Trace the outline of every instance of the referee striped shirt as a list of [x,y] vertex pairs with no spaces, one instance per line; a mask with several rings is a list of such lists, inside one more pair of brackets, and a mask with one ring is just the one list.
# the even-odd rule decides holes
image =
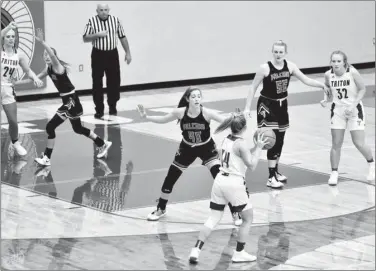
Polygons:
[[88,23],[86,24],[83,36],[84,36],[108,30],[108,34],[106,37],[98,38],[92,42],[93,47],[99,50],[106,51],[113,50],[117,48],[117,44],[118,42],[117,37],[120,39],[125,37],[125,33],[123,27],[119,21],[118,17],[110,15],[108,17],[106,20],[101,20],[98,15],[96,15],[89,19]]

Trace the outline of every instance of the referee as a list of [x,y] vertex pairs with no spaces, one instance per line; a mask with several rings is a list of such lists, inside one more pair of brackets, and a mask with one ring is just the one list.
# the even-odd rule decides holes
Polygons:
[[117,102],[120,98],[120,69],[119,56],[117,48],[117,37],[119,38],[126,55],[125,56],[125,60],[129,65],[132,60],[128,42],[122,26],[117,16],[109,15],[109,6],[106,4],[99,4],[97,7],[97,15],[90,18],[84,29],[83,40],[85,43],[92,42],[93,46],[91,56],[91,60],[93,87],[93,99],[95,106],[95,118],[100,119],[104,116],[104,102],[103,79],[104,74],[106,74],[107,88],[107,100],[110,115],[117,115],[117,110],[116,106]]

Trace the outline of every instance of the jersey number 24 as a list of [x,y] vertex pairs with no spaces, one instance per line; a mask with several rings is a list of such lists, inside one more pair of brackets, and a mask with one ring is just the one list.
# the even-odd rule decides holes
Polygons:
[[10,68],[6,66],[5,68],[4,66],[4,71],[5,71],[3,75],[3,77],[7,77],[9,73],[9,77],[12,77],[15,70],[15,68]]

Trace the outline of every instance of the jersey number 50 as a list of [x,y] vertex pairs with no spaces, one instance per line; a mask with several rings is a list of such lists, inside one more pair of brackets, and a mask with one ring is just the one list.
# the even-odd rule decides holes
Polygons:
[[7,77],[8,73],[10,78],[11,77],[12,77],[15,70],[15,68],[10,68],[6,66],[5,68],[4,66],[5,73],[4,71],[3,77]]
[[[337,90],[338,94],[338,99],[347,98],[348,98],[347,91],[347,89],[345,88],[340,89],[340,88],[335,89]],[[343,94],[344,92],[344,96]]]

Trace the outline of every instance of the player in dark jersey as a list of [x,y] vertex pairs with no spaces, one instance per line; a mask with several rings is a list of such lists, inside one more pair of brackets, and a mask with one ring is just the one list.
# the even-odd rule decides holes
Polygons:
[[[148,220],[155,221],[166,214],[166,205],[169,197],[176,182],[179,178],[184,170],[186,169],[198,158],[202,159],[202,164],[208,167],[214,179],[219,171],[220,163],[217,149],[214,141],[211,136],[210,129],[210,121],[213,120],[220,123],[226,118],[218,114],[211,109],[205,108],[201,105],[201,100],[202,94],[200,89],[189,87],[185,92],[180,101],[177,108],[173,109],[171,112],[164,116],[148,116],[143,106],[138,104],[138,109],[141,117],[156,123],[167,123],[177,119],[180,124],[183,137],[173,162],[163,183],[157,209],[148,215]],[[232,213],[235,225],[241,225],[242,221],[240,217],[239,213],[233,211],[232,205],[228,204]]]
[[[52,80],[62,99],[63,105],[59,107],[56,113],[51,120],[47,123],[46,130],[48,137],[47,147],[41,157],[34,160],[42,166],[47,166],[51,165],[50,160],[54,145],[56,135],[55,132],[56,128],[64,122],[68,118],[70,121],[74,132],[85,136],[93,140],[99,149],[99,152],[96,158],[101,158],[105,157],[109,148],[111,147],[112,143],[108,141],[105,141],[99,137],[92,131],[82,125],[80,117],[83,113],[83,109],[78,96],[75,91],[75,88],[72,84],[67,74],[68,64],[57,57],[56,50],[52,48],[44,42],[42,30],[38,30],[35,38],[45,47],[44,58],[47,65],[46,69],[37,76],[40,78],[46,77],[48,75]],[[20,81],[17,83],[26,83],[21,81]]]
[[285,136],[285,132],[289,126],[288,103],[287,99],[289,82],[292,75],[296,76],[301,82],[309,86],[321,88],[325,90],[329,94],[329,90],[325,84],[307,77],[299,69],[295,64],[284,59],[287,52],[287,45],[282,41],[278,41],[273,44],[272,50],[273,56],[273,60],[261,65],[260,69],[256,74],[251,86],[246,103],[245,110],[246,115],[250,115],[251,104],[258,86],[263,82],[263,87],[260,94],[257,105],[257,120],[259,128],[265,127],[272,129],[276,135],[276,142],[273,148],[269,149],[267,153],[269,172],[269,178],[267,182],[267,186],[273,188],[279,188],[283,187],[283,182],[287,182],[287,177],[281,174],[278,170],[278,164],[281,154]]

